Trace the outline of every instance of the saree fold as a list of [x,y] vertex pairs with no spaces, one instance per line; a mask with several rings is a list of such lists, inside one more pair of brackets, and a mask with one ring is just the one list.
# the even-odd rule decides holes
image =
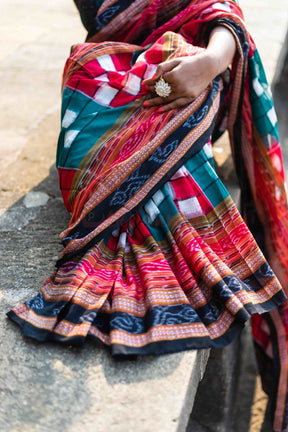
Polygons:
[[[274,431],[286,431],[285,413],[287,385],[287,349],[286,298],[278,279],[286,290],[288,262],[288,218],[281,150],[277,132],[277,123],[269,89],[254,42],[247,31],[239,5],[232,1],[166,0],[87,1],[75,0],[88,34],[87,42],[74,46],[65,66],[63,78],[62,126],[57,149],[57,164],[63,200],[71,215],[69,227],[61,234],[64,249],[56,270],[47,280],[37,296],[9,312],[8,316],[21,326],[23,334],[43,341],[52,340],[70,344],[83,344],[87,337],[94,337],[109,345],[114,356],[158,354],[196,348],[221,347],[232,341],[254,313],[253,334],[263,363],[271,366],[261,370],[264,383],[269,381],[269,374],[273,369],[275,410]],[[151,96],[142,81],[154,75],[160,62],[174,58],[201,54],[214,25],[225,25],[234,35],[237,45],[237,53],[231,67],[230,81],[219,75],[196,100],[184,107],[164,112],[155,107],[145,108],[142,103]],[[232,151],[242,193],[243,220],[215,171],[211,143],[228,127]],[[277,354],[273,365],[272,351]]]

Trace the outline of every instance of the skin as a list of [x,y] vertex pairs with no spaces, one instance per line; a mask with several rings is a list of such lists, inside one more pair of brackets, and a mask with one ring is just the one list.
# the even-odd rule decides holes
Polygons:
[[[216,76],[225,71],[232,61],[236,51],[236,43],[234,37],[230,31],[223,26],[217,26],[212,30],[207,47],[200,53],[190,57],[188,56],[166,61],[160,64],[157,69],[155,77],[144,81],[145,84],[152,94],[152,98],[144,102],[144,107],[156,106],[160,106],[159,111],[163,112],[186,105],[198,97],[209,85]],[[155,84],[161,76],[170,84],[172,91],[168,97],[164,98],[155,95]]]

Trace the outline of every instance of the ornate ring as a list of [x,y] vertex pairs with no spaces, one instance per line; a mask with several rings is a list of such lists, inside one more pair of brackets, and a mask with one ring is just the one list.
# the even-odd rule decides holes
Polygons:
[[162,76],[161,76],[159,80],[156,82],[155,87],[155,91],[157,95],[164,98],[169,96],[172,90],[170,84],[166,82]]

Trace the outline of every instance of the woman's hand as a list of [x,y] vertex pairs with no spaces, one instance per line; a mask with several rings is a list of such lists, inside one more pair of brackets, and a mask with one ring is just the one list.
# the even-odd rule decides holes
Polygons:
[[155,85],[161,76],[171,86],[171,92],[169,96],[165,97],[156,96],[144,102],[144,106],[148,107],[162,105],[160,111],[165,111],[183,106],[191,102],[199,96],[209,85],[214,78],[219,74],[225,71],[232,61],[236,50],[236,45],[234,37],[230,31],[221,25],[212,30],[207,48],[202,50],[197,54],[193,56],[181,57],[161,63],[157,68],[155,77],[144,81],[145,84],[152,94],[155,94]]
[[152,79],[148,79],[144,81],[145,84],[152,94],[155,93],[155,85],[158,80],[162,76],[166,82],[171,86],[171,94],[165,98],[156,96],[144,102],[144,106],[152,106],[163,105],[160,111],[166,111],[171,109],[178,108],[191,102],[201,94],[205,90],[216,75],[215,74],[213,66],[213,62],[206,50],[202,53],[189,57],[182,57],[175,59],[166,61],[159,65],[156,72],[156,76]]

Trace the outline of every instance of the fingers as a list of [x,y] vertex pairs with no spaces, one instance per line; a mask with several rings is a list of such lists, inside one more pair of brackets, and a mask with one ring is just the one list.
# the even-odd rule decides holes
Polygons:
[[159,109],[160,112],[165,112],[169,110],[179,108],[192,102],[195,99],[192,97],[179,97],[179,98],[168,101],[167,98],[156,97],[144,102],[143,105],[144,107],[161,106]]
[[161,105],[165,103],[166,102],[164,98],[158,96],[151,99],[147,100],[143,103],[143,106],[148,107]]
[[158,111],[165,112],[173,109],[180,108],[192,102],[193,102],[194,99],[191,96],[190,98],[186,97],[184,97],[176,99],[169,103],[165,103]]

